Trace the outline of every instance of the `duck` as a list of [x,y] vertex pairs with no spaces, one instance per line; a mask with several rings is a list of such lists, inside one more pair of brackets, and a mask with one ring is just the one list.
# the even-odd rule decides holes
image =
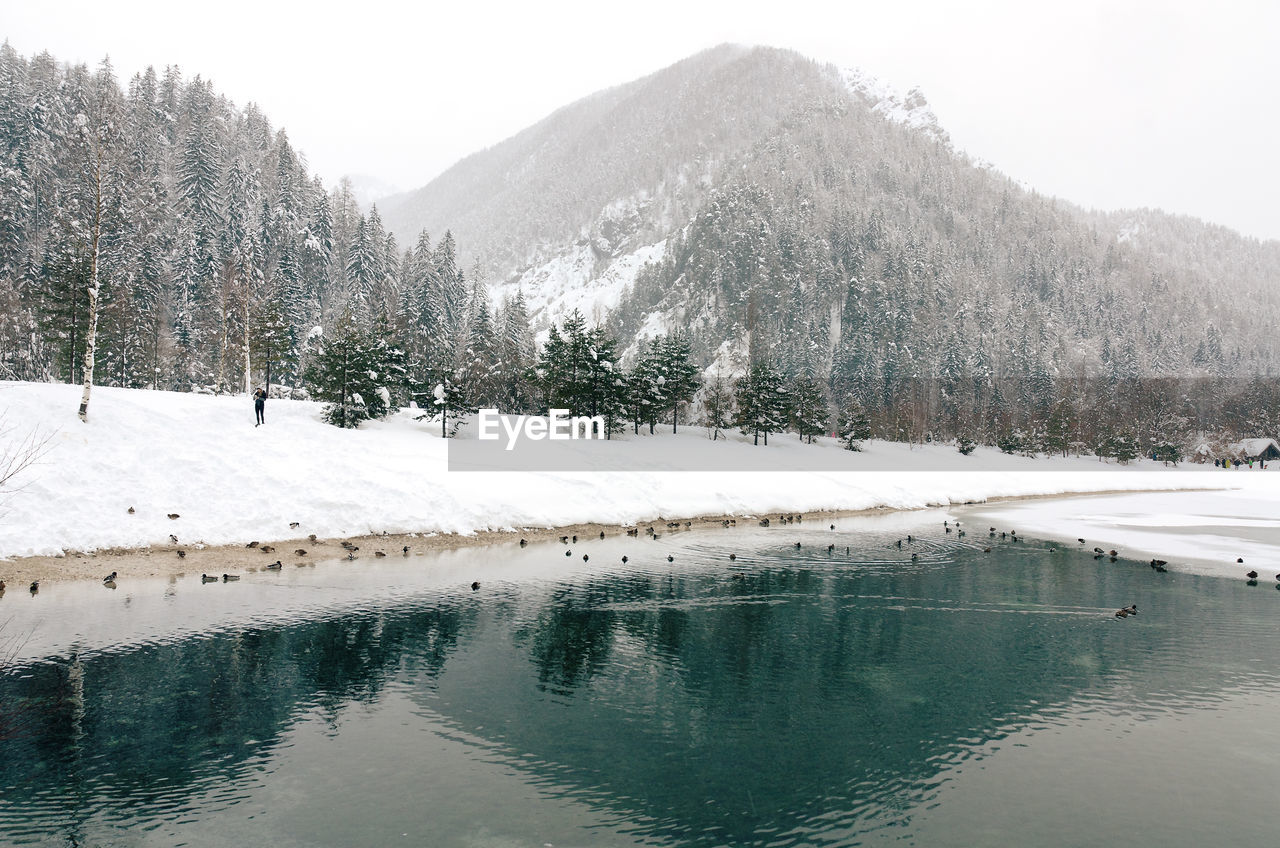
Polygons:
[[177,555],[181,560],[181,558],[185,558],[186,554],[185,550],[180,550],[175,551]]
[[118,574],[115,570],[101,580],[103,583],[114,582]]
[[589,560],[589,555],[585,554],[584,554],[582,558],[584,562],[590,561]]
[[384,558],[386,555],[386,553],[380,550],[374,552],[375,558]]
[[910,534],[908,534],[907,539],[907,543],[912,543],[914,540],[913,536]]
[[6,585],[4,580],[0,578],[0,593],[3,593]]
[[257,548],[259,545],[259,541],[252,541],[247,543],[245,547],[249,549]]
[[578,540],[578,536],[573,534],[572,539],[572,543],[576,544]]
[[228,582],[238,581],[241,579],[239,575],[233,575],[225,573],[222,576],[223,583]]
[[282,570],[282,561],[278,560],[273,563],[267,565],[266,568],[269,570]]
[[349,551],[346,559],[349,561],[353,561],[357,559],[357,558],[353,551]]
[[402,549],[402,554],[407,556],[410,552],[410,548],[408,545],[404,545]]
[[559,537],[559,541],[563,544],[568,544],[568,539],[570,538],[566,535],[563,535]]
[[1113,549],[1107,552],[1109,556],[1114,558],[1118,556],[1118,552]]
[[[730,561],[736,561],[736,553],[730,553],[728,557]],[[1278,575],[1276,579],[1280,580],[1280,575]]]
[[1094,553],[1101,554],[1103,553],[1103,551],[1100,547],[1096,547],[1093,549]]
[[[527,546],[528,542],[524,537],[519,540],[519,546],[523,548]],[[405,551],[406,549],[406,553],[408,549],[406,545]]]
[[1085,541],[1087,541],[1083,538],[1078,538],[1077,542],[1078,541],[1081,544],[1085,544]]
[[947,532],[948,534],[952,532],[952,528],[948,526],[944,528],[946,534]]
[[625,564],[629,561],[628,557],[624,554],[621,558],[621,562]]
[[639,527],[626,529],[626,535],[630,537],[637,537],[639,534]]
[[801,544],[798,540],[794,545],[795,548],[799,549],[801,548]]
[[767,518],[759,521],[759,526],[764,527],[769,527],[771,522]]
[[357,549],[351,541],[345,540],[340,543],[343,548],[349,550],[353,550]]
[[831,530],[835,530],[835,525],[831,523],[830,528]]
[[918,561],[919,557],[920,556],[916,553],[912,553],[911,558],[912,561]]
[[263,553],[270,553],[275,551],[275,547],[268,545],[264,545],[259,548]]
[[166,516],[171,520],[176,520],[180,518],[180,514],[175,513],[171,513]]
[[130,506],[127,510],[127,514],[131,514],[129,515],[135,514],[136,511],[134,507]]
[[315,543],[317,540],[317,535],[313,533],[314,534],[309,534],[307,538],[310,542]]
[[985,547],[983,550],[984,553],[990,553],[992,552],[992,548],[990,547]]
[[601,540],[605,539],[605,533],[606,532],[602,531],[599,533],[599,537]]
[[1243,564],[1244,562],[1243,558],[1238,558],[1237,561],[1238,564]]
[[566,550],[565,552],[565,556],[568,557],[572,555],[572,551],[570,550]]
[[178,544],[178,537],[174,534],[170,534],[169,537],[171,544]]
[[669,554],[666,560],[670,563],[674,561],[674,556]]
[[835,545],[833,544],[829,544],[828,549],[828,553],[833,553],[835,549]]
[[29,590],[32,595],[38,593],[39,589],[39,580],[34,580],[30,585]]
[[472,591],[478,591],[480,587],[479,581],[473,581],[471,584]]
[[295,550],[295,554],[298,556],[305,556],[308,552],[304,549],[300,548]]
[[296,529],[300,526],[300,522],[294,521],[295,522],[290,522],[289,525],[290,529]]
[[1255,570],[1251,570],[1245,575],[1251,580],[1256,580],[1258,575]]
[[218,582],[218,577],[214,576],[210,576],[202,573],[201,578],[202,584],[206,584],[212,582]]
[[901,539],[895,541],[895,546],[899,549],[901,549],[903,544]]

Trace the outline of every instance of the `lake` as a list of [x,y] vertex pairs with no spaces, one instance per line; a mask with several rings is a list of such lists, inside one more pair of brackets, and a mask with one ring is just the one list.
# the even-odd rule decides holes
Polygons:
[[[941,510],[778,525],[690,531],[559,544],[506,545],[249,574],[236,583],[202,585],[198,574],[125,586],[49,584],[35,597],[11,587],[0,603],[1,639],[15,659],[0,679],[0,842],[17,845],[226,846],[634,846],[982,845],[1278,844],[1280,833],[1265,798],[1280,781],[1280,592],[1268,573],[1260,583],[1154,571],[1143,562],[1096,560],[1084,547],[989,538],[986,527],[946,533]],[[1140,614],[1120,620],[1112,612],[1132,602]]]

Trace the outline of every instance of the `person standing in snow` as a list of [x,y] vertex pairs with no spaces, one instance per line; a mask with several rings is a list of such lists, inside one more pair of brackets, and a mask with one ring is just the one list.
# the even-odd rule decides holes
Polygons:
[[265,402],[267,394],[264,388],[260,387],[255,390],[253,394],[256,422],[255,427],[265,423],[264,411],[265,407]]

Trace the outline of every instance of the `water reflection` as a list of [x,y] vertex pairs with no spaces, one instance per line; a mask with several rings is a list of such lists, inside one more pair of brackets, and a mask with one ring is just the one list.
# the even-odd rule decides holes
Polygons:
[[[1142,719],[1228,709],[1241,692],[1277,706],[1274,617],[1280,597],[1221,580],[1155,573],[1135,563],[1099,563],[1086,555],[1018,542],[992,552],[937,539],[919,543],[916,563],[892,549],[890,536],[842,528],[838,553],[817,530],[677,536],[646,549],[645,564],[579,570],[563,580],[486,579],[482,594],[404,584],[396,596],[353,608],[317,609],[284,620],[108,651],[88,650],[39,661],[0,679],[0,706],[28,720],[0,746],[0,835],[18,844],[144,843],[152,827],[157,843],[234,844],[257,827],[310,845],[344,844],[342,833],[432,833],[428,844],[542,844],[547,834],[585,844],[774,845],[849,844],[876,834],[910,835],[973,759],[994,757],[1004,740],[1055,733],[1081,740],[1076,757],[1108,756],[1093,732],[1101,715]],[[593,548],[593,560],[614,560],[635,541],[609,540]],[[555,545],[507,552],[514,564],[556,553]],[[1166,776],[1152,774],[1150,786],[1126,785],[1139,808]],[[248,830],[208,828],[233,810]],[[1134,601],[1143,613],[1118,622],[1109,611]],[[439,776],[443,761],[467,789],[462,795]],[[1253,779],[1280,778],[1280,768],[1261,762]],[[731,565],[724,554],[728,539],[744,554]],[[510,803],[522,819],[494,810]],[[287,776],[299,791],[280,792]]]

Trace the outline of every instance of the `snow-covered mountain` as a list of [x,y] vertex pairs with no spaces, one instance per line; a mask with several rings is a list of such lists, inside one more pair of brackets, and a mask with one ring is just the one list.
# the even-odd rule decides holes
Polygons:
[[541,327],[576,308],[593,321],[607,321],[624,343],[675,327],[689,329],[703,365],[766,350],[788,370],[832,378],[833,391],[884,384],[894,375],[1024,374],[1046,379],[1083,368],[1104,370],[1116,377],[1146,373],[1263,373],[1280,362],[1268,317],[1280,306],[1280,243],[1249,240],[1217,227],[1156,212],[1096,214],[1041,195],[954,149],[919,89],[900,94],[862,73],[820,64],[788,51],[725,45],[569,105],[508,140],[465,159],[426,186],[379,203],[388,226],[406,243],[424,228],[435,235],[449,228],[487,276],[496,299],[520,289]]

